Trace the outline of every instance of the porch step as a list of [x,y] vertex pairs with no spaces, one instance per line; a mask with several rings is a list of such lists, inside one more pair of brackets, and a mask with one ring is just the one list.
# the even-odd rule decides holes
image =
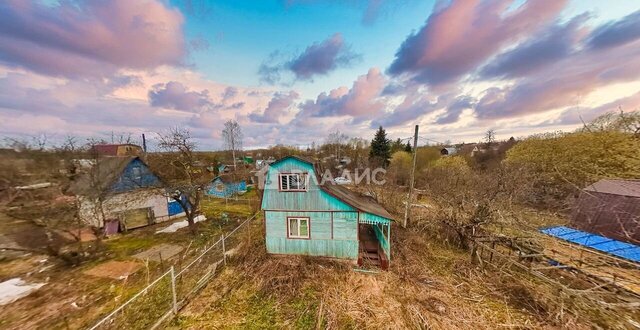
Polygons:
[[380,259],[378,254],[377,252],[375,253],[367,252],[365,256],[367,256],[365,257],[371,260],[378,260]]
[[366,255],[361,253],[358,264],[361,265],[365,264],[378,267],[381,266],[381,262],[377,257],[375,258],[370,258]]

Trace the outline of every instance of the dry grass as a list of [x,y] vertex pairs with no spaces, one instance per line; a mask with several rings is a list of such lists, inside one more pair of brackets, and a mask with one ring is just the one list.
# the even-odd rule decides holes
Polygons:
[[[354,272],[352,264],[346,262],[298,256],[271,256],[266,254],[260,224],[254,224],[251,242],[246,242],[227,268],[202,291],[182,312],[171,326],[178,328],[198,329],[203,328],[327,328],[331,329],[354,328],[385,328],[476,329],[557,327],[563,325],[551,319],[547,304],[532,293],[534,289],[515,279],[510,279],[479,269],[471,263],[467,252],[454,247],[440,244],[422,232],[395,228],[394,252],[390,270],[372,274]],[[582,327],[574,319],[565,326]]]
[[[27,256],[0,259],[0,281],[19,276],[29,282],[48,283],[40,289],[13,303],[0,307],[0,329],[33,329],[37,328],[58,329],[80,329],[91,325],[102,315],[107,313],[127,299],[168,268],[172,263],[181,262],[175,258],[163,263],[151,263],[125,280],[104,279],[86,275],[83,272],[111,260],[129,261],[132,255],[159,244],[168,243],[190,246],[192,251],[206,243],[219,238],[222,232],[228,232],[237,225],[237,221],[244,219],[230,213],[229,221],[222,223],[217,218],[197,224],[198,233],[195,237],[189,230],[183,229],[171,234],[154,235],[155,231],[171,223],[167,222],[143,228],[137,229],[103,241],[103,251],[97,258],[75,267],[69,267],[54,258],[39,254],[31,254]],[[17,230],[15,226],[0,227],[0,235]],[[25,230],[31,228],[25,226],[18,229]],[[44,264],[39,261],[49,259]]]

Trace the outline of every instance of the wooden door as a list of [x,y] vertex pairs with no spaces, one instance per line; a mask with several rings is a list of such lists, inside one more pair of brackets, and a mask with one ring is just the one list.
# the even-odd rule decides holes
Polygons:
[[149,218],[150,208],[141,208],[137,209],[129,210],[122,212],[124,226],[127,230],[141,227],[149,225]]

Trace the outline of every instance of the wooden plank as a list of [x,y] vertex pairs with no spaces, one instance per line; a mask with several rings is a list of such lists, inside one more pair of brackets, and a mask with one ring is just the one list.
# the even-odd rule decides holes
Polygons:
[[579,270],[588,275],[603,281],[609,282],[636,294],[640,295],[640,268],[629,267],[628,263],[612,256],[605,255],[575,246],[564,243],[554,238],[550,237],[545,240],[545,255],[550,258],[562,264]]

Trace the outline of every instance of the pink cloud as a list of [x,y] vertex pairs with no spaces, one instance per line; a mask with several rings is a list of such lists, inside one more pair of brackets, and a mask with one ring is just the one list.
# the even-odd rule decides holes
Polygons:
[[270,101],[266,109],[262,113],[258,112],[255,112],[249,115],[249,119],[255,122],[262,123],[279,123],[281,119],[288,115],[289,111],[295,100],[299,97],[298,93],[294,91],[290,91],[289,93],[276,93]]
[[191,111],[201,110],[205,108],[211,108],[215,106],[210,97],[208,89],[199,92],[195,91],[190,91],[181,82],[171,81],[165,84],[157,84],[148,93],[150,104],[155,107],[160,107],[178,110]]
[[182,30],[183,17],[179,11],[168,7],[162,2],[153,0],[137,1],[120,0],[108,1],[64,2],[50,6],[34,1],[7,0],[0,3],[0,11],[2,15],[0,22],[0,61],[8,65],[24,67],[42,73],[59,76],[100,76],[108,74],[119,68],[149,69],[164,64],[179,65],[187,52]]
[[321,93],[315,101],[309,100],[302,105],[302,110],[298,116],[303,117],[311,116],[314,117],[343,116],[345,115],[353,117],[357,121],[369,118],[381,113],[385,105],[382,101],[378,99],[385,87],[387,81],[378,68],[371,68],[366,75],[359,76],[350,89],[346,87],[342,87],[332,90],[328,93]]
[[465,1],[455,0],[448,6],[440,5],[436,12],[429,17],[425,25],[416,33],[409,36],[400,47],[393,62],[387,71],[394,76],[407,75],[420,82],[436,85],[454,82],[464,75],[471,72],[506,45],[518,39],[556,17],[566,5],[567,0],[542,0],[528,1],[513,11],[508,10],[513,1],[507,0],[469,0]]
[[479,118],[490,119],[519,116],[532,113],[536,113],[579,104],[582,98],[600,88],[616,83],[637,81],[640,76],[640,44],[636,42],[613,48],[601,49],[584,48],[579,52],[553,63],[528,75],[517,81],[514,85],[503,88],[494,87],[487,90],[476,106],[476,113]]

